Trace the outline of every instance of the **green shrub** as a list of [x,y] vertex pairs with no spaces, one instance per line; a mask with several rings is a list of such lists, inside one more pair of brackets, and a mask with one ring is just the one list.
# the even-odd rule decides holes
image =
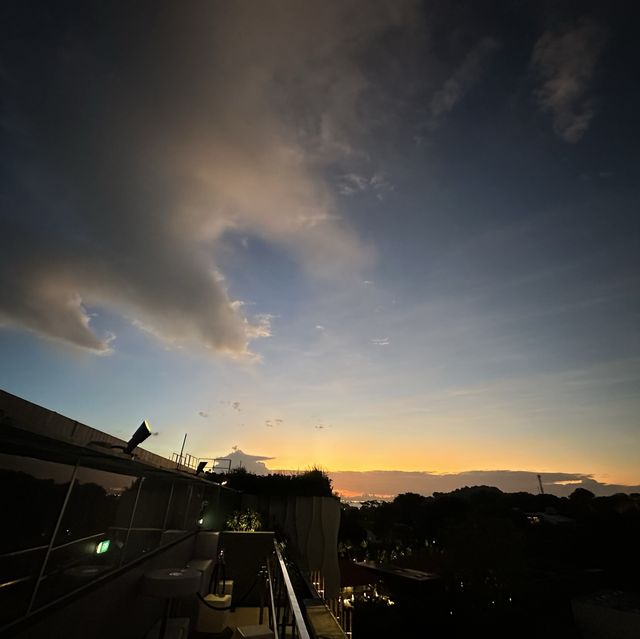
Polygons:
[[255,511],[251,509],[247,509],[244,511],[235,511],[225,523],[226,530],[237,531],[252,532],[260,530],[262,527],[262,521],[260,515]]

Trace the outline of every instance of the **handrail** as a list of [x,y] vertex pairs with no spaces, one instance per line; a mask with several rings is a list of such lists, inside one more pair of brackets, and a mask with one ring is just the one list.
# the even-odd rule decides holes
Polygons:
[[286,592],[286,594],[293,618],[298,634],[299,639],[311,639],[299,604],[290,579],[287,568],[277,543],[274,540],[274,545],[277,561],[278,561]]
[[273,587],[274,577],[272,574],[270,562],[266,561],[267,575],[267,580],[269,591],[269,610],[270,626],[273,630],[275,639],[279,639],[277,627],[277,617]]

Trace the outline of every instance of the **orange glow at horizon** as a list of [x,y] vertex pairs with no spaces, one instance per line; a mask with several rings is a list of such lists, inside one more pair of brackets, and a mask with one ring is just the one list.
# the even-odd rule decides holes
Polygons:
[[569,431],[564,432],[553,423],[547,426],[547,434],[523,425],[523,415],[517,411],[484,414],[480,416],[467,411],[438,414],[399,415],[393,422],[387,415],[357,417],[348,421],[331,420],[331,426],[319,430],[294,415],[283,414],[284,420],[277,428],[265,428],[257,417],[254,422],[256,426],[246,430],[242,440],[234,432],[226,442],[217,442],[221,449],[210,451],[209,456],[221,456],[237,443],[245,453],[262,455],[273,458],[264,463],[269,470],[303,471],[317,466],[329,472],[347,471],[364,472],[377,470],[384,471],[422,472],[440,475],[452,475],[473,471],[517,471],[535,473],[563,473],[591,477],[602,484],[640,485],[640,471],[631,446],[621,447],[619,443],[608,438],[605,431],[593,429],[587,436],[577,441]]
[[364,472],[376,470],[385,471],[424,472],[439,475],[455,474],[472,471],[520,471],[536,473],[562,473],[591,475],[596,481],[609,484],[636,485],[640,482],[640,474],[635,463],[622,467],[611,468],[587,454],[568,453],[564,450],[548,451],[543,443],[532,440],[518,443],[467,441],[462,447],[458,441],[441,441],[432,447],[426,448],[423,442],[415,441],[405,448],[398,444],[391,446],[386,441],[369,441],[364,445],[354,440],[337,438],[329,440],[308,442],[297,449],[291,442],[281,454],[273,454],[274,459],[265,463],[268,469],[306,470],[315,466],[330,472],[347,471]]

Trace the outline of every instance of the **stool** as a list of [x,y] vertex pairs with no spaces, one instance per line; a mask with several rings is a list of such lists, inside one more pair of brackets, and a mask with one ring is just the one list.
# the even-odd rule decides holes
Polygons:
[[274,632],[266,625],[260,624],[262,625],[250,625],[237,627],[233,639],[274,639]]
[[210,594],[203,597],[208,605],[205,605],[201,600],[199,603],[199,610],[197,628],[197,632],[214,633],[220,633],[228,626],[229,614],[229,609],[231,605],[231,595],[223,595],[221,596]]
[[200,571],[202,575],[201,584],[199,591],[202,595],[208,593],[209,582],[213,568],[213,561],[209,559],[193,559],[187,564],[187,568],[191,568]]
[[224,583],[224,588],[222,588],[222,580],[217,585],[216,592],[215,594],[229,595],[233,595],[233,580],[226,580]]

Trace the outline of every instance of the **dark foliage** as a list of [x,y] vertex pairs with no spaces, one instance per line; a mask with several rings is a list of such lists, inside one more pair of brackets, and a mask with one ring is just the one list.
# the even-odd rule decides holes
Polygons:
[[320,469],[314,468],[297,475],[287,475],[275,473],[267,475],[257,475],[250,473],[240,466],[225,475],[207,475],[211,478],[215,478],[215,482],[226,481],[229,488],[258,496],[333,496],[331,481],[327,474]]
[[[391,502],[365,502],[360,509],[343,506],[339,551],[344,560],[373,561],[380,565],[391,565],[431,571],[440,574],[443,592],[442,607],[431,616],[435,624],[437,615],[445,612],[438,623],[448,636],[466,636],[466,632],[488,630],[495,636],[575,636],[570,607],[571,597],[603,587],[636,589],[640,565],[637,541],[640,537],[640,496],[619,494],[609,497],[596,497],[588,491],[578,488],[569,498],[523,493],[504,493],[493,487],[475,486],[426,497],[412,493],[400,494]],[[386,613],[384,605],[376,613],[376,624],[383,624],[385,615],[398,616],[403,604],[411,609],[407,594],[391,591],[398,605]]]

